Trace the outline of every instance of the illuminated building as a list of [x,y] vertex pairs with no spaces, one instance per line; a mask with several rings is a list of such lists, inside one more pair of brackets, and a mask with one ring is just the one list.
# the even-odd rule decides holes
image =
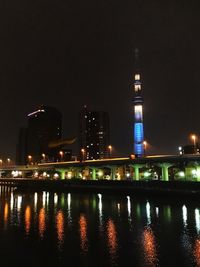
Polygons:
[[138,69],[138,49],[135,49],[135,65],[134,84],[134,96],[133,100],[134,106],[134,152],[137,157],[140,157],[144,155],[144,149],[143,145],[144,139],[143,118],[143,100],[141,86],[141,82],[140,73]]
[[79,150],[81,154],[80,154],[82,159],[100,159],[107,158],[109,153],[109,116],[107,112],[97,111],[89,111],[86,106],[84,106],[80,113],[80,118],[79,116],[80,121],[79,128]]

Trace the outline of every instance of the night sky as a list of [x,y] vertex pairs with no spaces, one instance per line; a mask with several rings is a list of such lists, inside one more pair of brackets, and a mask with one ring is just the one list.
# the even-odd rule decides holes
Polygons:
[[89,109],[108,111],[110,115],[111,133],[111,143],[113,147],[113,154],[117,156],[124,156],[130,154],[133,149],[132,131],[133,113],[132,99],[133,93],[131,86],[133,80],[134,64],[134,49],[139,47],[144,99],[145,99],[144,120],[145,138],[149,144],[148,153],[177,153],[177,147],[182,144],[191,143],[189,136],[191,133],[200,134],[200,108],[199,104],[200,96],[200,30],[199,1],[188,1],[120,0],[4,0],[0,4],[0,121],[1,125],[0,138],[0,157],[15,157],[15,149],[18,137],[19,127],[26,126],[27,120],[26,115],[41,104],[55,106],[63,113],[63,119],[64,137],[70,137],[77,136],[78,126],[78,114],[82,105],[87,104]]

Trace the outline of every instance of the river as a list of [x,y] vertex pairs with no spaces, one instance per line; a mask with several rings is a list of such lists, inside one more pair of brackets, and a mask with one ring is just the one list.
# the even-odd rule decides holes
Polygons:
[[200,201],[186,197],[172,198],[168,197],[162,198],[121,194],[114,195],[108,194],[71,193],[41,192],[21,192],[2,185],[0,189],[0,248],[1,266],[101,266],[142,266],[200,266]]

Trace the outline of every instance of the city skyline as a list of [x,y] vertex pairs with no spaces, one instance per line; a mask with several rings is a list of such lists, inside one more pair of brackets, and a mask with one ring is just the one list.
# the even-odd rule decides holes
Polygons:
[[14,10],[4,6],[1,10],[2,27],[0,30],[2,37],[0,46],[1,60],[0,64],[1,78],[0,120],[2,125],[0,143],[0,156],[14,158],[19,128],[24,126],[24,119],[27,113],[40,104],[54,106],[60,110],[63,115],[64,137],[73,136],[78,132],[78,113],[82,105],[86,104],[92,109],[109,111],[111,127],[111,143],[117,155],[127,155],[133,152],[132,127],[133,119],[132,100],[133,92],[132,88],[134,69],[134,48],[139,47],[141,58],[141,74],[145,102],[144,107],[144,123],[145,139],[151,146],[149,152],[156,153],[176,153],[179,145],[192,143],[188,135],[199,133],[198,118],[199,114],[198,103],[200,82],[199,75],[199,62],[200,57],[198,31],[199,22],[197,1],[190,5],[186,2],[178,3],[170,2],[166,4],[156,2],[146,3],[142,1],[129,1],[125,4],[118,1],[108,3],[104,1],[98,5],[90,1],[69,6],[61,1],[48,1],[48,12],[45,12],[45,0],[28,4],[21,0],[17,5],[13,0],[9,4]]

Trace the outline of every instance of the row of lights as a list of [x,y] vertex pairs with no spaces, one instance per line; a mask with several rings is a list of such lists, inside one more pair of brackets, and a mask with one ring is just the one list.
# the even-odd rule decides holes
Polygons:
[[[31,163],[33,159],[33,156],[32,155],[28,155],[27,158],[28,158],[28,162]],[[59,154],[61,158],[62,161],[64,154],[64,152],[63,151],[59,151]],[[45,155],[47,154],[42,153],[41,155],[43,160],[45,160],[47,156]]]
[[[143,141],[143,142],[144,156],[146,153],[147,145],[147,141]],[[110,144],[108,147],[109,157],[111,157],[112,150],[113,148]],[[81,150],[82,157],[84,160],[85,157],[85,153],[86,151],[83,147]]]
[[[81,154],[83,159],[85,158],[85,155],[86,149],[82,148],[81,150]],[[110,144],[108,147],[109,157],[111,157],[112,149],[113,148]]]
[[0,161],[0,165],[7,164],[9,165],[11,163],[11,159],[9,158],[7,158],[4,162],[1,158]]

